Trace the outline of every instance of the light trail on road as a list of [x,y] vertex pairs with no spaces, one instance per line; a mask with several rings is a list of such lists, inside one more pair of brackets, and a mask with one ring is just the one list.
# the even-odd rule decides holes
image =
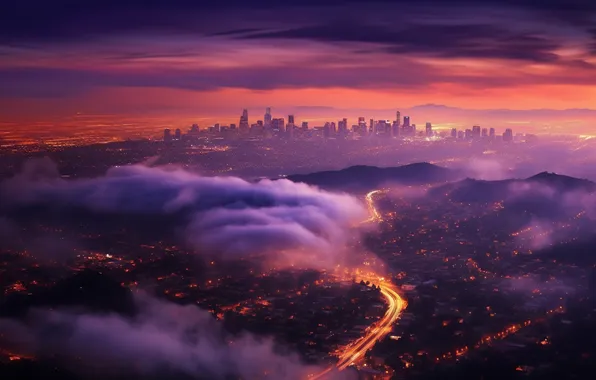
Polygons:
[[400,315],[407,305],[407,302],[398,294],[396,286],[386,281],[380,281],[381,293],[385,298],[388,304],[388,308],[382,319],[377,323],[368,329],[366,335],[358,340],[354,343],[344,348],[343,352],[339,356],[339,360],[336,366],[340,371],[355,363],[364,357],[365,353],[375,345],[377,341],[383,338],[391,331],[392,325],[396,322]]
[[373,190],[366,194],[365,199],[369,213],[370,214],[369,218],[362,222],[363,223],[371,222],[375,221],[379,222],[383,221],[383,219],[381,215],[376,208],[374,202],[373,196],[376,194],[383,192],[383,190]]
[[[398,292],[398,288],[389,280],[372,272],[365,274],[361,273],[356,281],[361,280],[366,282],[375,283],[380,287],[380,291],[388,304],[388,308],[382,319],[367,329],[365,335],[352,343],[340,349],[337,353],[338,361],[334,367],[329,367],[321,373],[309,376],[310,380],[324,379],[334,370],[343,370],[363,359],[367,351],[373,348],[377,341],[382,339],[391,332],[392,326],[399,318],[402,312],[407,306],[406,300],[402,298]],[[374,195],[382,192],[382,190],[375,190],[366,194],[365,198],[368,208],[371,217],[363,222],[382,221],[382,217],[374,205]]]

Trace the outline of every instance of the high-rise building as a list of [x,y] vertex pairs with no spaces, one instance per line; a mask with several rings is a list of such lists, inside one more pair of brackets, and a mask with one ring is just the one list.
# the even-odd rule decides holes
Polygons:
[[307,121],[303,121],[301,125],[303,131],[304,131],[308,130],[309,126],[308,128],[308,123]]
[[506,129],[502,136],[504,142],[509,142],[513,141],[513,134],[512,129],[508,129],[510,128]]
[[285,131],[285,120],[282,118],[274,118],[276,119],[272,119],[272,129],[278,132],[282,132]]
[[475,138],[480,138],[481,136],[481,127],[479,126],[473,126],[472,129],[472,137]]
[[451,137],[453,138],[457,138],[458,134],[457,130],[456,128],[452,128],[451,131]]
[[294,116],[292,115],[288,115],[288,122],[286,125],[286,134],[289,138],[293,138],[294,136],[295,125],[294,122]]
[[270,127],[271,125],[272,117],[271,113],[271,109],[272,108],[268,107],[266,108],[266,112],[264,116],[264,124],[266,127]]
[[486,128],[482,128],[481,133],[482,138],[487,138],[488,136],[488,129]]
[[399,123],[397,120],[393,122],[391,126],[391,137],[396,136],[400,134],[399,127]]
[[171,142],[172,140],[171,130],[166,128],[165,130],[164,128],[164,142]]
[[246,109],[244,109],[241,118],[240,116],[239,127],[240,132],[248,132],[249,128],[248,114],[248,110]]
[[323,131],[323,137],[325,138],[329,138],[331,134],[331,123],[327,122],[324,124]]
[[365,117],[359,117],[358,120],[358,126],[359,134],[362,135],[366,135],[367,133],[367,128],[366,124]]
[[181,130],[180,128],[179,128],[175,130],[175,140],[181,140],[182,135]]
[[398,127],[401,123],[401,115],[400,111],[396,111],[396,117],[395,122],[396,120]]
[[369,125],[368,130],[370,134],[374,133],[375,129],[374,131],[374,119],[371,118],[369,121]]
[[401,127],[403,133],[402,134],[406,136],[410,136],[414,134],[415,134],[415,132],[410,123],[410,117],[408,116],[404,116],[403,121],[403,123]]
[[465,139],[468,140],[473,138],[473,130],[471,129],[466,129],[465,132]]
[[489,138],[494,139],[495,137],[495,130],[494,128],[490,128],[489,133]]
[[425,129],[426,132],[426,136],[429,137],[433,136],[432,124],[430,122],[426,122]]
[[388,129],[389,125],[387,121],[388,120],[379,120],[374,123],[374,132],[377,134],[386,134],[389,132]]
[[338,122],[338,133],[342,134],[343,135],[347,134],[348,130],[348,123],[346,118],[344,118]]
[[412,126],[410,124],[410,117],[408,116],[404,116],[403,125],[404,127],[408,127]]
[[295,123],[294,122],[295,120],[294,115],[288,115],[288,122],[286,126],[286,131],[287,135],[289,138],[293,138],[294,136]]

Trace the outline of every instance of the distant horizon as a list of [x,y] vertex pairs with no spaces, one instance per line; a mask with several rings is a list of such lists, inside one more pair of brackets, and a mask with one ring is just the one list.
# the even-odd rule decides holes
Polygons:
[[120,136],[150,136],[163,127],[177,128],[194,123],[204,126],[235,121],[244,107],[253,115],[261,115],[268,106],[278,115],[296,114],[298,120],[337,120],[341,118],[391,118],[397,109],[409,114],[417,125],[428,121],[441,128],[481,125],[498,128],[523,124],[526,133],[596,135],[596,57],[595,32],[590,18],[595,7],[584,0],[570,6],[562,0],[551,0],[546,5],[528,1],[502,2],[492,0],[470,1],[404,0],[397,3],[382,0],[367,2],[353,0],[272,2],[268,0],[255,0],[249,4],[226,0],[210,5],[185,0],[140,2],[136,0],[89,0],[84,7],[69,7],[69,0],[35,1],[22,5],[0,5],[0,130],[15,133],[70,135],[89,132]]
[[[297,124],[303,121],[309,122],[309,127],[322,126],[326,122],[336,122],[346,117],[350,126],[357,123],[358,117],[365,117],[368,124],[369,119],[380,120],[395,120],[395,111],[400,111],[402,117],[410,115],[413,124],[420,125],[430,121],[435,129],[467,128],[475,125],[498,128],[524,128],[524,133],[541,134],[591,135],[583,131],[596,124],[596,109],[582,108],[548,109],[521,109],[487,108],[483,109],[463,108],[445,104],[426,103],[403,108],[385,109],[344,108],[329,106],[306,106],[302,105],[290,107],[260,106],[248,106],[249,122],[254,124],[258,120],[262,120],[267,107],[271,107],[273,117],[286,119],[291,114],[295,115]],[[58,116],[54,119],[39,120],[34,117],[18,120],[3,119],[0,123],[0,138],[9,131],[30,133],[32,129],[45,126],[53,128],[51,132],[58,136],[65,136],[78,133],[71,128],[84,130],[89,127],[104,127],[117,136],[118,127],[135,127],[130,129],[139,132],[138,137],[161,133],[164,128],[185,129],[196,123],[203,130],[217,123],[222,125],[237,124],[240,116],[244,108],[240,106],[226,112],[221,111],[212,115],[191,116],[188,109],[156,115],[156,111],[133,115],[77,112],[73,115]],[[123,133],[123,137],[130,137],[130,133]]]

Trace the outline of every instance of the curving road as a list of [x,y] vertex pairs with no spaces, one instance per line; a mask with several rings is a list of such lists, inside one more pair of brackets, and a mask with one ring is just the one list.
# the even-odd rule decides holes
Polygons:
[[381,292],[388,304],[388,308],[384,316],[379,322],[367,329],[366,335],[358,340],[354,343],[344,348],[344,350],[339,356],[339,360],[336,366],[340,371],[355,363],[359,360],[364,357],[365,353],[373,347],[377,341],[385,337],[391,331],[392,325],[396,322],[400,315],[407,305],[407,302],[398,294],[397,289],[393,284],[380,280]]
[[[377,274],[371,273],[360,278],[363,280],[378,284],[381,289],[381,293],[385,298],[388,305],[388,309],[382,319],[367,329],[364,336],[352,343],[342,348],[338,355],[338,361],[335,367],[330,367],[318,374],[309,377],[310,380],[323,379],[330,373],[336,369],[342,370],[362,359],[368,350],[369,350],[375,345],[377,341],[383,338],[391,331],[392,325],[396,322],[407,305],[407,303],[399,294],[395,285]],[[375,190],[368,193],[365,197],[370,214],[370,218],[364,222],[375,221],[380,221],[383,219],[374,204],[373,196],[382,190]]]
[[375,221],[379,222],[382,221],[382,218],[375,206],[373,196],[376,194],[383,192],[383,190],[374,190],[366,194],[365,198],[370,217],[361,223],[365,223]]

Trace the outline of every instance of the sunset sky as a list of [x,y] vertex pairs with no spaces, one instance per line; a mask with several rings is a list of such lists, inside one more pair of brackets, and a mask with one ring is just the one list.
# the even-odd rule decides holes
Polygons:
[[[485,126],[511,124],[528,125],[528,130],[596,134],[596,112],[586,109],[596,109],[596,2],[588,0],[350,1],[266,1],[116,0],[58,1],[20,0],[0,4],[0,129],[21,129],[33,126],[59,132],[66,127],[93,127],[141,124],[157,130],[163,126],[184,127],[194,121],[205,127],[214,122],[236,122],[243,108],[248,108],[251,121],[261,117],[268,105],[280,116],[294,112],[299,120],[335,120],[342,117],[393,118],[396,109],[411,114],[417,123],[428,121],[444,126],[477,123]],[[452,107],[418,107],[430,104]],[[574,109],[563,112],[548,111]]]

